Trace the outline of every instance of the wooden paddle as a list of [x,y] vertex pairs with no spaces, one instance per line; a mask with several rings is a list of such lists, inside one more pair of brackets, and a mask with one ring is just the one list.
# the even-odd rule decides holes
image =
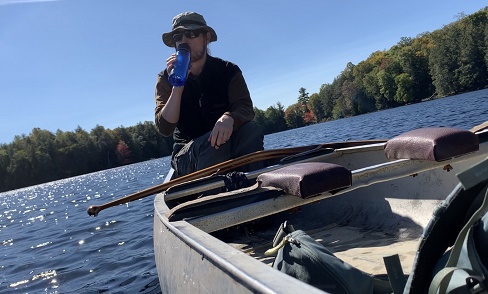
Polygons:
[[351,141],[327,143],[322,144],[278,149],[264,150],[255,152],[233,159],[212,166],[180,177],[172,180],[126,196],[98,206],[92,205],[87,209],[87,213],[91,216],[97,216],[99,212],[107,208],[122,204],[143,198],[166,190],[174,185],[199,178],[216,174],[223,174],[234,170],[239,167],[252,163],[257,162],[281,158],[288,156],[305,152],[315,149],[331,148],[336,149],[352,147],[378,143],[383,143],[387,140],[364,140],[362,141]]
[[485,122],[476,126],[475,126],[469,130],[472,131],[470,132],[476,133],[481,131],[487,128],[488,128],[488,121],[485,121]]

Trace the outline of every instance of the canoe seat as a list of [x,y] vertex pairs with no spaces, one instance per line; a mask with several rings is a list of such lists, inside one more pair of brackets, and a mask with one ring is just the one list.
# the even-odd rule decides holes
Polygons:
[[306,198],[321,193],[334,191],[351,186],[352,180],[352,175],[350,170],[342,166],[330,163],[316,162],[309,162],[290,165],[276,170],[260,174],[257,178],[257,182],[263,187],[272,187],[282,189],[287,193],[302,198]]
[[477,135],[469,131],[460,129],[444,127],[429,127],[414,130],[404,133],[387,141],[384,148],[385,154],[388,159],[410,159],[436,161],[442,161],[480,150],[479,149],[479,141]]

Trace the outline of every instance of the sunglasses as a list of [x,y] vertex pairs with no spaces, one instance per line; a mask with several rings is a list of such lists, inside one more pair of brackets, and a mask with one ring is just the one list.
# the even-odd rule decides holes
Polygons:
[[179,42],[183,39],[183,35],[188,38],[191,39],[199,37],[201,33],[204,33],[200,30],[185,30],[185,31],[178,33],[173,34],[173,36],[172,37],[175,42]]

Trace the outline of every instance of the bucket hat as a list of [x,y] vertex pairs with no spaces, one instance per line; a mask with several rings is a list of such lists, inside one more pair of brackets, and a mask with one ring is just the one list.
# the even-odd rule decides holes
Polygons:
[[211,36],[210,42],[213,42],[217,40],[217,35],[213,28],[207,25],[205,20],[202,15],[194,12],[186,12],[179,14],[173,18],[172,24],[172,28],[171,32],[163,33],[162,37],[163,43],[169,47],[174,47],[175,43],[172,36],[176,31],[181,30],[193,30],[202,29],[210,32]]

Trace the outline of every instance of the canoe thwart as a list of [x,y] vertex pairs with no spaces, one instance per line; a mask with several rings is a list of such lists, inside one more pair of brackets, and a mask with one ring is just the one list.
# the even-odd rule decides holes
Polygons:
[[268,172],[262,173],[256,178],[261,187],[272,187],[282,189],[287,193],[302,198],[307,198],[320,193],[335,191],[344,188],[350,187],[352,183],[352,176],[351,171],[344,167],[336,164],[321,162],[305,162],[291,165]]
[[427,127],[413,130],[402,134],[387,141],[384,148],[385,154],[388,159],[412,159],[417,160],[442,161],[480,150],[479,149],[479,140],[477,135],[469,131],[460,129],[444,127]]

